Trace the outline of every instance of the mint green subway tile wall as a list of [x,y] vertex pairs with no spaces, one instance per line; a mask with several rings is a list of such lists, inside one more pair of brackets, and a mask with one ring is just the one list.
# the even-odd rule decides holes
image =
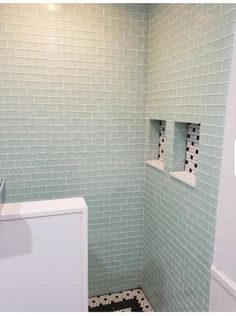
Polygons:
[[[167,120],[165,170],[162,172],[147,165],[145,171],[144,230],[143,265],[142,285],[155,309],[159,311],[208,311],[210,269],[212,263],[214,240],[218,187],[220,172],[223,136],[224,118],[226,107],[229,78],[236,13],[236,4],[164,4],[153,5],[150,11],[148,76],[146,113],[146,159],[148,159],[148,135],[150,119]],[[175,163],[173,159],[174,139],[174,121],[201,123],[200,136],[200,147],[196,188],[192,188],[171,177],[169,173],[175,169]]]
[[143,234],[144,133],[148,21],[148,5],[110,4],[0,4],[0,11],[0,164],[0,175],[6,176],[6,197],[8,202],[84,196],[89,207],[89,277],[90,295],[110,292],[139,285],[142,259],[141,245]]

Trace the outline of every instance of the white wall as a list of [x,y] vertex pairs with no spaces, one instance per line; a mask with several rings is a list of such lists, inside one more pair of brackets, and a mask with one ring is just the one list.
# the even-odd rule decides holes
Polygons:
[[236,248],[236,177],[234,174],[234,140],[236,140],[236,36],[234,42],[234,49],[232,61],[232,68],[230,84],[226,117],[222,167],[221,173],[217,220],[214,259],[212,270],[211,295],[210,298],[210,310],[215,311],[236,311]]

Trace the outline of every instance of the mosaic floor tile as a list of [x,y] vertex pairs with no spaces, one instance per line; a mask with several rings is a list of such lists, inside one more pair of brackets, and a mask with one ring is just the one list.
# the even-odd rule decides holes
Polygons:
[[89,298],[89,311],[92,312],[150,312],[154,311],[151,305],[142,290],[138,288],[139,289],[135,289],[127,290],[107,295],[95,296]]

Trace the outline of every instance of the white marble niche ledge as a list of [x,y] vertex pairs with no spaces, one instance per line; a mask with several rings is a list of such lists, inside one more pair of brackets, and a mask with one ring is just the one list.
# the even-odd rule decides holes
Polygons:
[[146,164],[147,164],[152,167],[162,171],[164,170],[164,162],[160,160],[146,160]]
[[171,172],[170,175],[176,179],[192,187],[196,187],[196,175],[192,173],[185,171],[178,171],[176,172]]

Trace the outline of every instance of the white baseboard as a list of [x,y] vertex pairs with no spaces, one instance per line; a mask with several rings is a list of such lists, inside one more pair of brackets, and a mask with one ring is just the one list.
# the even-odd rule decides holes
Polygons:
[[213,265],[212,264],[211,271],[211,280],[210,301],[209,310],[213,312],[231,312],[236,311],[236,283],[233,281],[226,275],[223,272],[218,269]]

